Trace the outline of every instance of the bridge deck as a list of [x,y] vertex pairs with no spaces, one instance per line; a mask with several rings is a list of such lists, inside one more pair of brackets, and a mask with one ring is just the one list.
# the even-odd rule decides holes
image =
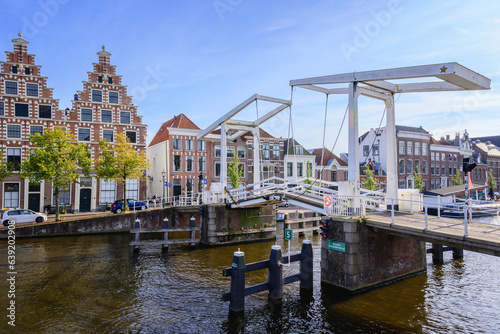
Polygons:
[[394,219],[394,223],[391,227],[391,212],[368,212],[365,220],[367,225],[384,231],[388,233],[411,238],[419,240],[463,249],[487,254],[491,255],[500,256],[500,226],[487,225],[476,223],[468,223],[468,235],[464,236],[465,231],[463,220],[443,218],[439,218],[432,216],[428,216],[428,223],[427,230],[425,230],[425,219],[423,215],[416,215],[399,213],[395,213]]

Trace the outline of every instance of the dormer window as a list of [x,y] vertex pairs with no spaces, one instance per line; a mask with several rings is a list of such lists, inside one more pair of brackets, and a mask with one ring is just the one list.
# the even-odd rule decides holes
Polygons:
[[15,73],[13,74],[18,73],[18,69],[17,66],[13,65],[15,66],[12,66],[12,73]]

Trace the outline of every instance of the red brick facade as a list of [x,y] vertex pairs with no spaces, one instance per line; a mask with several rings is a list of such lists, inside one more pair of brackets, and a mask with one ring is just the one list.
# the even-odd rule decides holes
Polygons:
[[[146,125],[142,124],[141,116],[137,116],[137,107],[133,105],[130,97],[126,93],[126,87],[121,85],[121,77],[116,75],[115,67],[109,64],[109,54],[104,50],[98,53],[100,62],[94,65],[94,71],[89,74],[89,80],[84,83],[84,89],[75,96],[71,110],[59,110],[59,101],[53,98],[52,88],[47,88],[47,78],[41,75],[41,66],[35,64],[35,56],[27,53],[28,42],[20,37],[11,41],[15,44],[13,52],[6,52],[7,60],[1,63],[0,82],[0,140],[4,161],[14,163],[14,170],[26,158],[31,146],[28,135],[58,126],[64,126],[82,142],[87,142],[91,149],[93,159],[97,157],[97,141],[107,135],[112,139],[117,133],[121,132],[135,138],[135,143],[138,150],[145,150]],[[19,177],[15,171],[14,175],[4,180],[0,195],[3,207],[30,208],[38,212],[55,204],[52,193],[52,188],[49,182],[29,186],[29,181]],[[82,179],[82,184],[71,184],[68,191],[64,191],[59,201],[70,211],[94,211],[107,206],[100,199],[99,181],[94,177]],[[136,191],[138,199],[145,199],[145,182],[141,182]],[[113,190],[107,189],[108,200],[111,193],[115,194],[113,201],[120,198],[120,185]],[[101,102],[93,101],[92,90],[101,92]],[[109,110],[105,117],[103,122],[102,110]],[[94,92],[95,99],[98,94]]]

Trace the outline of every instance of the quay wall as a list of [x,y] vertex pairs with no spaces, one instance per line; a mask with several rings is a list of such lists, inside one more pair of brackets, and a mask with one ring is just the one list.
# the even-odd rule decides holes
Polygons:
[[[123,213],[113,215],[93,216],[71,219],[71,215],[66,216],[67,221],[26,224],[17,225],[15,231],[16,238],[22,238],[73,235],[128,232],[133,228],[136,219],[140,220],[141,228],[152,229],[158,229],[162,227],[164,218],[169,219],[169,227],[175,227],[190,226],[190,218],[195,218],[196,226],[201,226],[201,244],[212,245],[275,239],[275,231],[276,219],[274,205],[261,208],[240,209],[230,210],[224,204],[219,205],[204,205],[202,210],[197,206],[173,207]],[[0,231],[0,239],[7,239],[7,228],[1,226]]]

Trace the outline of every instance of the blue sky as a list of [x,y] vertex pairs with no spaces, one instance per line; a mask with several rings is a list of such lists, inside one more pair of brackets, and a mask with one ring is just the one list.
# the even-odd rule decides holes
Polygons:
[[[0,15],[0,49],[12,51],[11,39],[20,31],[29,42],[29,52],[37,55],[36,59],[62,109],[69,107],[73,94],[81,88],[103,44],[112,55],[111,61],[116,67],[148,127],[148,143],[164,121],[183,112],[202,129],[255,93],[290,100],[289,80],[331,74],[448,62],[457,62],[492,79],[491,90],[477,92],[404,94],[397,97],[396,122],[401,125],[422,126],[436,137],[466,130],[473,136],[500,135],[500,94],[497,82],[500,78],[500,1],[418,1],[414,0],[366,1],[307,1],[213,0],[185,1],[175,0],[153,1],[86,1],[66,0],[10,1],[1,0]],[[308,149],[322,146],[325,95],[297,88],[293,94],[292,120],[294,137]],[[347,96],[330,96],[326,126],[325,146],[332,149],[347,103]],[[385,106],[380,102],[361,97],[359,110],[360,134],[380,124]],[[276,137],[288,137],[289,112],[287,109],[262,127]],[[251,107],[241,117],[251,119],[271,108],[265,102]],[[345,125],[334,153],[347,152],[347,133]]]

